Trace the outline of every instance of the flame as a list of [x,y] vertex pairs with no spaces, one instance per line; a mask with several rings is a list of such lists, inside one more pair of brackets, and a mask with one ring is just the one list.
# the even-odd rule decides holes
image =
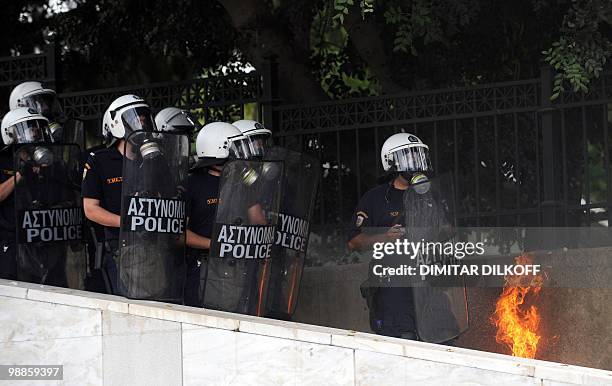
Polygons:
[[[496,342],[504,344],[510,348],[513,356],[528,358],[535,358],[537,350],[541,337],[538,333],[539,326],[541,318],[537,306],[533,304],[526,304],[526,300],[529,296],[529,303],[533,303],[537,298],[542,286],[543,279],[541,275],[525,275],[521,276],[506,276],[503,292],[497,300],[495,312],[492,317],[491,321],[497,327]],[[526,265],[532,263],[532,257],[522,255],[515,258],[516,265]]]

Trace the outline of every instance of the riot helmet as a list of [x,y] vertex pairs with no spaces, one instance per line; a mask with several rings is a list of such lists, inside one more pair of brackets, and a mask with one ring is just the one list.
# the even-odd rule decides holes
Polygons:
[[53,89],[45,88],[40,82],[31,81],[27,82],[24,82],[15,87],[12,91],[9,98],[9,105],[10,111],[20,107],[30,107],[46,117],[50,121],[58,120],[62,116],[62,112],[56,93]]
[[[110,105],[104,114],[103,121],[102,133],[108,146],[113,145],[118,139],[129,138],[134,145],[139,146],[143,143],[146,137],[145,132],[155,131],[156,127],[149,107],[143,99],[135,95],[128,94],[115,99]],[[129,135],[137,131],[141,131],[143,135]]]
[[271,146],[271,142],[272,132],[260,123],[253,120],[238,120],[232,124],[237,127],[248,140],[251,151],[254,157],[263,157],[265,153]]
[[381,152],[381,159],[384,171],[399,172],[405,179],[413,184],[423,182],[423,177],[434,171],[429,156],[429,147],[413,134],[405,133],[397,133],[388,138],[383,144]]
[[1,134],[5,145],[20,144],[28,143],[45,142],[49,141],[48,126],[49,120],[33,108],[23,107],[19,107],[8,112],[2,120],[1,127]]
[[158,130],[168,132],[190,135],[200,128],[200,126],[195,118],[188,111],[173,107],[167,107],[157,113],[155,117],[155,123]]
[[251,149],[249,140],[234,125],[223,122],[215,122],[205,125],[199,132],[196,139],[196,151],[198,159],[196,167],[220,165],[233,158],[244,159],[250,159],[253,155]]

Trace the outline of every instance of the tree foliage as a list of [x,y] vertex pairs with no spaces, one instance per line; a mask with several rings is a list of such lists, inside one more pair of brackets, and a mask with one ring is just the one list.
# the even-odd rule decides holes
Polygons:
[[612,52],[612,3],[608,0],[438,0],[222,0],[206,1],[180,0],[171,2],[135,0],[16,0],[6,4],[0,17],[9,33],[0,36],[0,55],[14,55],[39,50],[52,33],[61,44],[67,89],[80,89],[182,79],[230,68],[238,70],[249,64],[261,70],[268,60],[276,57],[281,71],[280,96],[287,101],[308,101],[399,92],[405,90],[455,86],[536,77],[545,61],[557,70],[555,97],[566,88],[585,92],[592,81],[603,71]]
[[557,72],[555,79],[552,99],[558,98],[561,92],[565,91],[566,86],[568,83],[574,92],[587,92],[589,85],[593,79],[599,77],[612,53],[612,42],[610,38],[612,31],[612,3],[608,0],[572,0],[571,6],[564,18],[559,39],[552,43],[552,47],[545,51],[546,60]]

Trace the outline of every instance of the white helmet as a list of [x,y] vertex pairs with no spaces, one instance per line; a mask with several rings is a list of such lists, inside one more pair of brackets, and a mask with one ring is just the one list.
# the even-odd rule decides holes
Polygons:
[[429,157],[429,147],[422,142],[419,138],[412,134],[406,133],[400,133],[390,136],[383,144],[381,152],[381,159],[384,171],[391,170],[401,172],[429,172],[433,171]]
[[0,128],[3,141],[5,145],[29,143],[42,142],[47,142],[48,137],[47,133],[49,120],[34,109],[26,107],[20,107],[10,111],[3,117]]
[[260,123],[253,120],[239,120],[233,123],[242,133],[246,137],[249,139],[250,145],[254,156],[263,156],[266,150],[270,145],[272,133],[269,129],[267,129]]
[[190,134],[200,127],[197,122],[189,112],[175,107],[166,107],[155,115],[155,122],[157,129],[161,131],[174,132],[182,134]]
[[215,122],[205,125],[199,132],[196,139],[196,151],[198,159],[197,167],[219,164],[230,158],[248,159],[253,156],[250,148],[248,139],[234,125],[223,122]]
[[9,107],[11,111],[19,107],[30,107],[46,117],[50,120],[58,119],[62,114],[61,108],[58,101],[56,93],[53,89],[44,88],[40,82],[30,81],[17,85],[11,92],[9,99]]
[[110,105],[104,114],[103,119],[102,134],[107,142],[107,146],[114,144],[117,139],[127,138],[133,131],[152,131],[156,129],[152,116],[150,108],[143,99],[136,95],[128,94],[115,99]]

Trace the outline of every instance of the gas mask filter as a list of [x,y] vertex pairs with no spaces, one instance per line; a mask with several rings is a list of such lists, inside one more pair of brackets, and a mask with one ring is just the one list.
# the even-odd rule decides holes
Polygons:
[[421,173],[414,173],[409,180],[411,185],[416,193],[421,195],[429,192],[431,183],[425,174]]

